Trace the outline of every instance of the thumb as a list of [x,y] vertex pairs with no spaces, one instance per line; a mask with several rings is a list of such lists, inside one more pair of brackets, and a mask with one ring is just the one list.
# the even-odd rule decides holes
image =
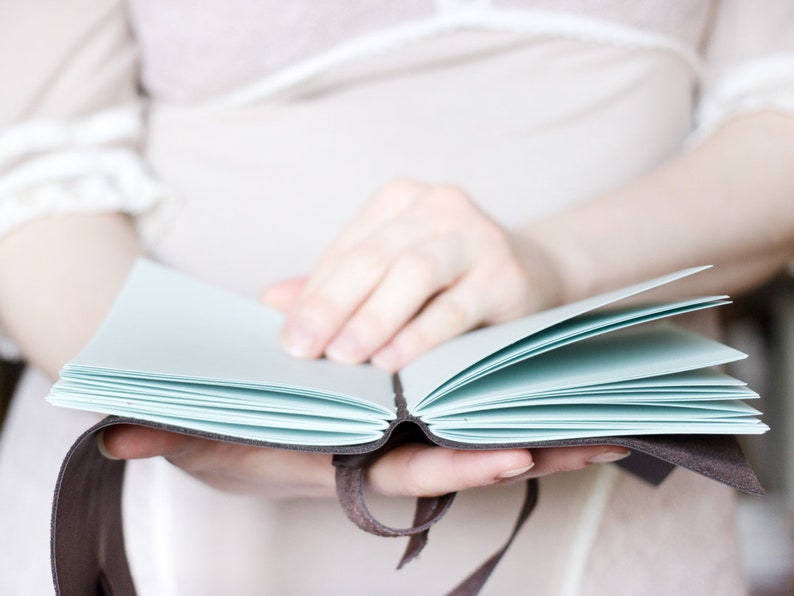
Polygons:
[[260,296],[260,301],[269,306],[283,312],[288,311],[296,302],[306,283],[307,277],[300,277],[298,278],[291,278],[277,282],[265,288]]

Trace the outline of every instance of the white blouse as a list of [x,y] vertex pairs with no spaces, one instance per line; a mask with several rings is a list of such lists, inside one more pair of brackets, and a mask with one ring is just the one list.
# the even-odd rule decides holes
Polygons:
[[768,0],[761,5],[738,1],[680,0],[673,2],[510,0],[361,0],[346,3],[251,1],[173,1],[131,0],[125,4],[85,0],[70,2],[13,2],[0,6],[0,78],[15,85],[0,97],[0,237],[34,218],[57,213],[118,210],[137,215],[152,211],[169,197],[134,150],[143,133],[134,58],[138,52],[143,99],[191,105],[208,110],[252,105],[367,56],[403,50],[407,46],[462,31],[500,31],[541,38],[556,37],[620,46],[636,51],[670,53],[685,61],[699,81],[696,138],[701,138],[738,113],[767,109],[794,112],[794,5],[786,0]]
[[[6,234],[33,218],[71,209],[117,210],[139,215],[140,228],[157,258],[241,293],[254,296],[263,283],[309,269],[317,254],[371,191],[397,174],[458,183],[505,225],[536,218],[646,172],[679,151],[693,129],[700,138],[738,112],[761,109],[793,110],[794,9],[789,1],[750,2],[517,0],[294,2],[255,0],[132,0],[127,4],[102,0],[0,2],[0,77],[16,85],[0,95],[0,224]],[[130,557],[142,594],[319,593],[372,585],[384,593],[404,594],[418,585],[439,594],[487,554],[470,540],[472,532],[492,546],[502,540],[513,517],[516,493],[497,489],[466,492],[434,534],[423,558],[390,579],[401,545],[360,534],[331,501],[274,502],[219,495],[155,460],[131,464],[125,504]],[[666,593],[741,593],[737,569],[722,566],[730,548],[730,490],[683,471],[654,491],[611,466],[544,479],[539,507],[487,587],[494,593],[514,593],[519,585],[543,594]],[[47,584],[46,530],[49,493],[61,456],[87,418],[43,404],[47,381],[29,372],[0,438],[0,501],[5,502],[0,532],[19,548],[0,562],[0,593],[5,589],[4,565]],[[32,418],[52,429],[45,443],[28,432]],[[38,516],[36,532],[22,510]]]

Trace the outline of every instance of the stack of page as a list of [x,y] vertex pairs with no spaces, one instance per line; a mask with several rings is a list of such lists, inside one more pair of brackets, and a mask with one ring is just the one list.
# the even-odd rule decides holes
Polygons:
[[[399,417],[422,421],[432,435],[449,444],[516,444],[586,437],[658,434],[759,434],[769,429],[758,418],[759,412],[744,402],[758,396],[743,383],[713,368],[745,357],[743,353],[665,322],[669,317],[727,303],[725,295],[654,304],[639,304],[637,295],[702,270],[690,269],[506,323],[473,331],[458,337],[417,358],[396,376],[368,365],[343,365],[324,360],[298,360],[287,355],[276,340],[284,315],[262,305],[200,282],[143,258],[135,266],[104,324],[89,345],[64,368],[48,399],[56,405],[130,417],[227,436],[293,446],[329,447],[377,442]],[[633,297],[631,306],[619,305]]]
[[419,420],[442,444],[499,446],[590,437],[660,434],[759,434],[769,429],[758,418],[759,412],[744,402],[758,396],[742,382],[714,368],[744,358],[744,354],[710,339],[673,326],[667,318],[727,303],[726,296],[713,296],[656,304],[642,304],[640,294],[703,270],[690,269],[498,325],[466,333],[426,353],[394,375],[367,365],[343,365],[324,360],[298,360],[286,354],[277,339],[284,315],[262,305],[200,282],[143,258],[135,266],[108,317],[90,344],[64,368],[48,399],[56,405],[118,415],[216,434],[300,448],[328,448],[377,442],[401,419]]

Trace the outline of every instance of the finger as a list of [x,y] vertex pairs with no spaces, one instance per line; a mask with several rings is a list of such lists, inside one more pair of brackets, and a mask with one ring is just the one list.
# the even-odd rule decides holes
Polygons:
[[629,456],[631,451],[625,447],[604,445],[584,446],[538,449],[533,450],[533,457],[536,465],[523,477],[540,477],[556,473],[579,470],[594,464],[615,462]]
[[490,485],[527,472],[533,465],[532,456],[528,450],[522,449],[491,451],[464,451],[424,445],[409,444],[390,451],[376,462],[367,473],[367,485],[379,494],[399,496],[437,496],[476,487]]
[[430,186],[407,179],[401,179],[393,182],[377,192],[358,215],[343,228],[323,254],[312,272],[304,291],[306,295],[313,291],[328,278],[341,256],[351,250],[408,209]]
[[162,456],[187,473],[210,485],[225,491],[249,494],[260,494],[273,497],[312,496],[331,496],[334,492],[334,473],[330,455],[313,453],[261,448],[217,441],[132,425],[117,425],[105,429],[100,436],[98,444],[100,451],[110,459],[135,459]]
[[473,328],[483,321],[482,305],[477,296],[477,287],[466,276],[453,286],[430,301],[427,305],[413,320],[400,330],[390,342],[372,356],[371,360],[374,365],[387,370],[397,370],[417,356],[453,337]]
[[415,316],[432,296],[451,285],[468,269],[470,257],[467,253],[465,244],[459,238],[447,237],[431,240],[400,256],[394,263],[366,301],[359,307],[326,349],[327,357],[337,361],[351,363],[359,363],[367,360],[402,327]]
[[432,233],[432,229],[421,222],[410,219],[389,224],[374,237],[368,239],[343,256],[335,263],[326,280],[309,293],[304,292],[297,304],[288,314],[288,319],[281,333],[281,340],[288,352],[297,357],[317,357],[321,355],[330,341],[379,284],[399,255],[412,250],[413,246],[422,242]]
[[286,312],[295,305],[306,283],[307,277],[304,277],[287,279],[273,284],[264,289],[260,297],[261,302],[282,312]]
[[156,429],[131,425],[114,425],[103,430],[98,439],[98,446],[103,455],[111,459],[139,459],[157,456],[174,456],[194,446],[195,438],[179,434]]
[[527,313],[531,307],[529,298],[532,288],[520,264],[513,259],[492,255],[482,259],[464,276],[448,289],[429,302],[416,318],[399,331],[391,341],[372,356],[371,361],[378,367],[393,371],[397,370],[419,355],[451,338],[484,324],[492,324],[515,318]]

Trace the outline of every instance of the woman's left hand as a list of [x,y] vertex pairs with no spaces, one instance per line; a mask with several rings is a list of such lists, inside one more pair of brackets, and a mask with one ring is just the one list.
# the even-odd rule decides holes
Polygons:
[[555,279],[543,254],[525,239],[514,237],[483,213],[463,191],[453,186],[434,186],[401,179],[386,186],[337,237],[308,278],[277,283],[263,292],[263,302],[287,312],[287,321],[280,336],[285,347],[294,356],[309,358],[323,356],[343,363],[359,363],[369,360],[376,366],[393,371],[434,346],[475,327],[506,321],[552,305],[558,300]]
[[[133,425],[116,425],[105,429],[98,448],[107,456],[113,458],[134,459],[161,456],[203,482],[226,492],[262,495],[270,498],[333,497],[335,493],[335,471],[329,454],[273,449],[227,443]],[[492,451],[470,450],[466,451],[421,444],[405,444],[390,451],[373,463],[365,477],[368,490],[380,495],[421,497],[434,496],[498,484],[509,484],[529,478],[582,469],[590,465],[615,461],[628,455],[628,450],[618,446],[598,445],[533,450],[509,449]]]

